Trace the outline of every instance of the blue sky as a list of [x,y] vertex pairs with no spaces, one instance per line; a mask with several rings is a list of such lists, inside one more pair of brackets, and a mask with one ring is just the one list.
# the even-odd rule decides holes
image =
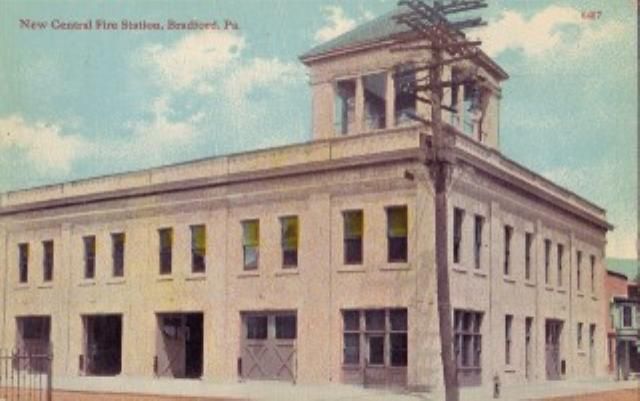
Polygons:
[[[0,191],[4,191],[124,171],[221,154],[310,140],[311,103],[305,70],[296,57],[313,46],[395,7],[395,0],[260,0],[160,1],[1,1],[0,11]],[[485,51],[495,58],[512,77],[503,86],[500,135],[501,150],[509,157],[606,208],[616,230],[609,235],[608,256],[634,257],[637,228],[637,2],[633,0],[564,1],[538,0],[494,0],[482,14],[490,26],[471,35],[483,38]],[[197,20],[238,23],[239,30],[199,31],[77,31],[20,29],[19,19],[43,21],[129,20],[136,21]],[[596,19],[583,18],[583,12],[599,12]]]

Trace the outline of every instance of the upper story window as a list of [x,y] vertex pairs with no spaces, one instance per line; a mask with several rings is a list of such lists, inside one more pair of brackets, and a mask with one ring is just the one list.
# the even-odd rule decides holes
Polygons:
[[577,251],[576,256],[576,264],[577,272],[576,270],[577,278],[576,283],[577,289],[579,292],[582,288],[582,273],[581,269],[582,259],[582,253],[581,251]]
[[508,277],[511,273],[511,243],[513,232],[513,227],[506,225],[504,227],[504,275]]
[[474,219],[474,265],[476,269],[481,269],[481,253],[483,241],[482,236],[484,223],[484,219],[481,215],[476,215]]
[[244,270],[255,270],[258,268],[259,260],[259,246],[260,234],[259,219],[253,219],[251,220],[246,220],[242,222],[243,236],[243,260]]
[[590,279],[591,285],[591,291],[595,293],[595,280],[596,282],[595,273],[595,269],[596,259],[594,255],[590,255],[590,271],[591,281]]
[[525,280],[531,280],[531,255],[533,240],[533,234],[528,232],[525,235]]
[[463,87],[463,102],[462,109],[463,113],[462,124],[463,132],[473,136],[477,133],[479,118],[478,104],[479,92],[473,85],[465,84]]
[[394,81],[395,99],[394,113],[396,125],[399,126],[415,121],[409,116],[416,115],[416,110],[417,100],[415,95],[416,75],[412,65],[406,65],[400,67],[397,71],[396,77]]
[[454,208],[453,221],[453,263],[461,263],[462,243],[462,228],[464,217],[464,210],[458,208]]
[[95,279],[95,267],[96,245],[96,241],[95,236],[83,236],[84,254],[84,279]]
[[544,244],[545,244],[544,251],[544,266],[545,284],[550,284],[550,268],[551,246],[551,240],[547,239],[545,239]]
[[282,264],[283,268],[295,268],[298,264],[298,253],[299,231],[299,222],[297,216],[289,216],[280,218],[281,226],[281,236],[282,258]]
[[43,251],[43,281],[48,282],[53,280],[54,258],[54,244],[52,240],[42,241]]
[[344,264],[362,264],[363,260],[363,210],[351,210],[343,212],[344,228]]
[[114,277],[124,277],[124,266],[125,244],[125,233],[111,233],[112,249],[112,273]]
[[577,333],[576,331],[577,337],[577,347],[578,349],[582,349],[583,345],[583,324],[582,322],[578,322],[577,325]]
[[505,364],[510,365],[512,361],[512,335],[513,315],[505,315]]
[[627,328],[632,327],[633,325],[633,310],[632,306],[628,305],[623,305],[622,308],[622,327]]
[[335,113],[334,118],[335,128],[336,132],[343,135],[355,132],[355,125],[356,79],[340,80],[336,84]]
[[202,273],[206,271],[206,245],[207,241],[206,234],[206,229],[205,225],[194,225],[190,227],[191,235],[191,271],[194,273]]
[[23,243],[18,245],[18,250],[19,256],[18,255],[19,276],[19,283],[28,283],[28,272],[29,250],[29,244]]
[[159,241],[159,273],[162,275],[166,275],[171,274],[172,270],[172,257],[173,235],[173,228],[164,228],[159,230],[158,229]]
[[386,127],[386,98],[387,76],[386,72],[382,73],[368,75],[363,77],[364,107],[364,124],[365,130],[369,130],[382,129]]
[[407,262],[408,258],[407,251],[408,244],[407,243],[408,230],[407,221],[407,206],[399,206],[397,207],[390,207],[386,209],[387,215],[387,228],[388,250],[388,262]]
[[562,244],[558,244],[557,247],[557,262],[558,282],[558,286],[562,288],[563,282],[563,263],[564,251],[564,247]]

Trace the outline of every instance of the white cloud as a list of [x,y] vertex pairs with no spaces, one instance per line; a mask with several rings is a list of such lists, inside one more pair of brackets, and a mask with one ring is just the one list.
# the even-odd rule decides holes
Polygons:
[[77,135],[63,133],[60,125],[41,122],[30,122],[18,115],[14,115],[4,118],[0,118],[0,150],[9,150],[14,149],[24,152],[27,160],[39,173],[56,172],[68,173],[74,161],[90,150],[90,144],[84,139]]
[[240,111],[245,109],[248,94],[254,89],[265,88],[269,88],[278,89],[282,87],[298,81],[304,76],[304,72],[301,66],[297,63],[286,63],[276,59],[268,59],[256,58],[240,66],[227,76],[224,85],[224,91],[229,99],[233,108]]
[[315,33],[314,38],[317,42],[325,42],[338,36],[352,29],[357,25],[357,20],[347,17],[343,9],[337,6],[329,6],[324,8],[324,11],[326,15],[326,24]]
[[571,7],[552,5],[542,10],[528,19],[516,11],[504,11],[496,20],[489,23],[486,27],[479,29],[472,33],[477,35],[483,42],[482,49],[491,56],[495,56],[508,49],[521,50],[526,56],[533,57],[549,54],[555,51],[562,51],[566,54],[577,56],[588,52],[596,45],[624,37],[625,27],[621,22],[611,21],[598,23],[582,17],[581,11]]
[[215,77],[231,63],[238,58],[245,45],[245,39],[234,31],[204,31],[187,35],[175,43],[169,46],[158,44],[147,45],[142,50],[142,61],[151,71],[160,84],[172,90],[194,89],[201,93],[209,93],[212,89],[208,81]]

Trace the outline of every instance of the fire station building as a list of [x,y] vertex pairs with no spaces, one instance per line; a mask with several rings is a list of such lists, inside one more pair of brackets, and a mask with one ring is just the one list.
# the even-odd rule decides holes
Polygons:
[[[345,383],[400,386],[437,391],[443,387],[436,291],[434,190],[430,170],[431,128],[410,116],[429,118],[429,106],[402,89],[408,81],[420,79],[420,72],[397,79],[393,72],[428,59],[428,50],[390,51],[402,38],[402,28],[392,20],[392,11],[300,56],[308,69],[312,99],[312,137],[309,142],[6,193],[0,197],[0,269],[2,322],[0,348],[53,349],[54,377],[113,376],[162,380],[182,378],[216,382],[271,379],[305,383]],[[606,233],[610,228],[604,210],[505,157],[499,150],[500,87],[508,74],[483,53],[475,62],[464,61],[444,69],[448,77],[474,70],[485,79],[487,92],[463,85],[446,89],[445,133],[451,137],[455,165],[449,191],[449,262],[455,356],[461,385],[490,387],[495,374],[506,384],[606,375],[607,366],[603,259]]]

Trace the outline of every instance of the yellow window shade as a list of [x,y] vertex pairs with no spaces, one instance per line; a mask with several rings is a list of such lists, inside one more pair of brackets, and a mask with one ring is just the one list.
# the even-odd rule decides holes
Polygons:
[[202,250],[206,249],[206,233],[205,226],[199,225],[201,226],[192,226],[192,247],[198,250]]
[[282,219],[282,244],[285,249],[296,249],[298,245],[298,217],[286,217]]
[[362,211],[349,211],[344,213],[345,235],[348,238],[357,237],[361,237],[363,233],[363,215]]
[[247,246],[255,246],[259,245],[259,220],[252,220],[243,222],[243,244]]
[[407,237],[407,211],[406,207],[395,207],[387,209],[388,219],[388,233],[389,237]]

